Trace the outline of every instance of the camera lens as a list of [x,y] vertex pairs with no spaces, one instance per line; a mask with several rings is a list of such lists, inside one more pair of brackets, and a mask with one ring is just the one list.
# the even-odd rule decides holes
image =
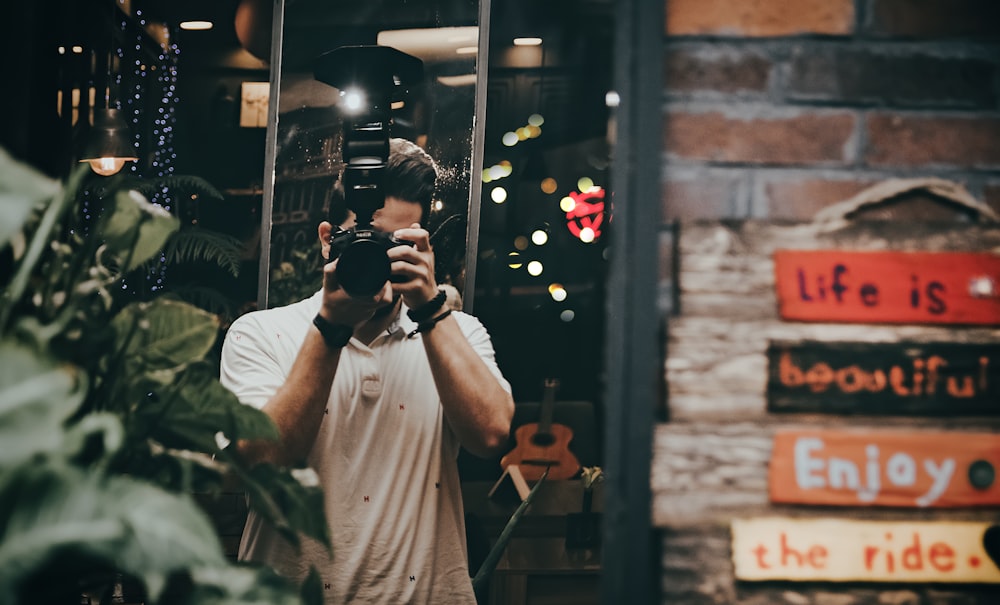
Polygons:
[[337,267],[337,278],[342,288],[350,295],[356,297],[370,297],[380,292],[384,284],[389,278],[391,270],[390,263],[383,244],[374,240],[360,239],[350,243],[340,255]]

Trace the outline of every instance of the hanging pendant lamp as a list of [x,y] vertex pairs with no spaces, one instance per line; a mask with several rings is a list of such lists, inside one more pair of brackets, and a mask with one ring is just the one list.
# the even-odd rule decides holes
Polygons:
[[139,160],[135,154],[135,150],[130,141],[129,127],[119,109],[111,108],[94,108],[94,124],[87,138],[83,152],[81,162],[88,162],[95,173],[104,176],[110,176],[120,171],[126,162]]

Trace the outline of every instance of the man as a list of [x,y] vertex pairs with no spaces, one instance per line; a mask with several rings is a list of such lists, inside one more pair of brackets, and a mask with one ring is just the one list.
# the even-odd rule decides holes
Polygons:
[[[509,386],[497,367],[489,335],[476,318],[447,308],[434,277],[434,256],[427,231],[418,226],[428,213],[437,171],[432,159],[413,143],[393,138],[384,180],[385,205],[373,215],[372,227],[416,244],[388,249],[394,279],[372,298],[351,298],[337,283],[337,259],[325,265],[322,289],[309,299],[283,307],[243,315],[229,329],[222,353],[221,379],[243,402],[260,408],[275,421],[282,439],[276,443],[239,443],[240,453],[251,460],[286,465],[304,460],[320,475],[333,548],[332,557],[317,543],[305,540],[301,555],[251,510],[240,547],[240,559],[264,562],[291,578],[302,579],[313,564],[321,574],[327,603],[415,603],[452,604],[475,603],[466,557],[463,511],[456,459],[460,445],[478,456],[493,456],[505,445],[514,409]],[[317,229],[324,258],[329,258],[332,225],[324,220]]]

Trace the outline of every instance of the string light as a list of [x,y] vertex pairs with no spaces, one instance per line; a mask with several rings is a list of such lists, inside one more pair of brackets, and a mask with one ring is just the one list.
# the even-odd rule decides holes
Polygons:
[[[171,41],[166,47],[160,46],[155,62],[144,63],[143,46],[148,40],[145,31],[148,24],[140,9],[135,9],[135,17],[139,27],[130,24],[126,18],[120,21],[121,45],[115,50],[121,67],[116,76],[116,85],[121,89],[123,71],[126,65],[131,65],[131,83],[122,96],[122,109],[131,122],[137,158],[150,157],[148,169],[137,161],[128,167],[135,176],[163,178],[172,175],[177,157],[174,141],[177,119],[177,68],[180,52],[177,44]],[[157,263],[144,278],[151,292],[162,290],[166,284],[166,259],[161,252]],[[149,201],[171,211],[173,202],[168,189],[164,187],[150,195]],[[143,136],[148,136],[147,145],[150,153],[144,155],[139,153]],[[149,126],[145,133],[140,126],[144,124]],[[123,283],[123,290],[131,287]]]

